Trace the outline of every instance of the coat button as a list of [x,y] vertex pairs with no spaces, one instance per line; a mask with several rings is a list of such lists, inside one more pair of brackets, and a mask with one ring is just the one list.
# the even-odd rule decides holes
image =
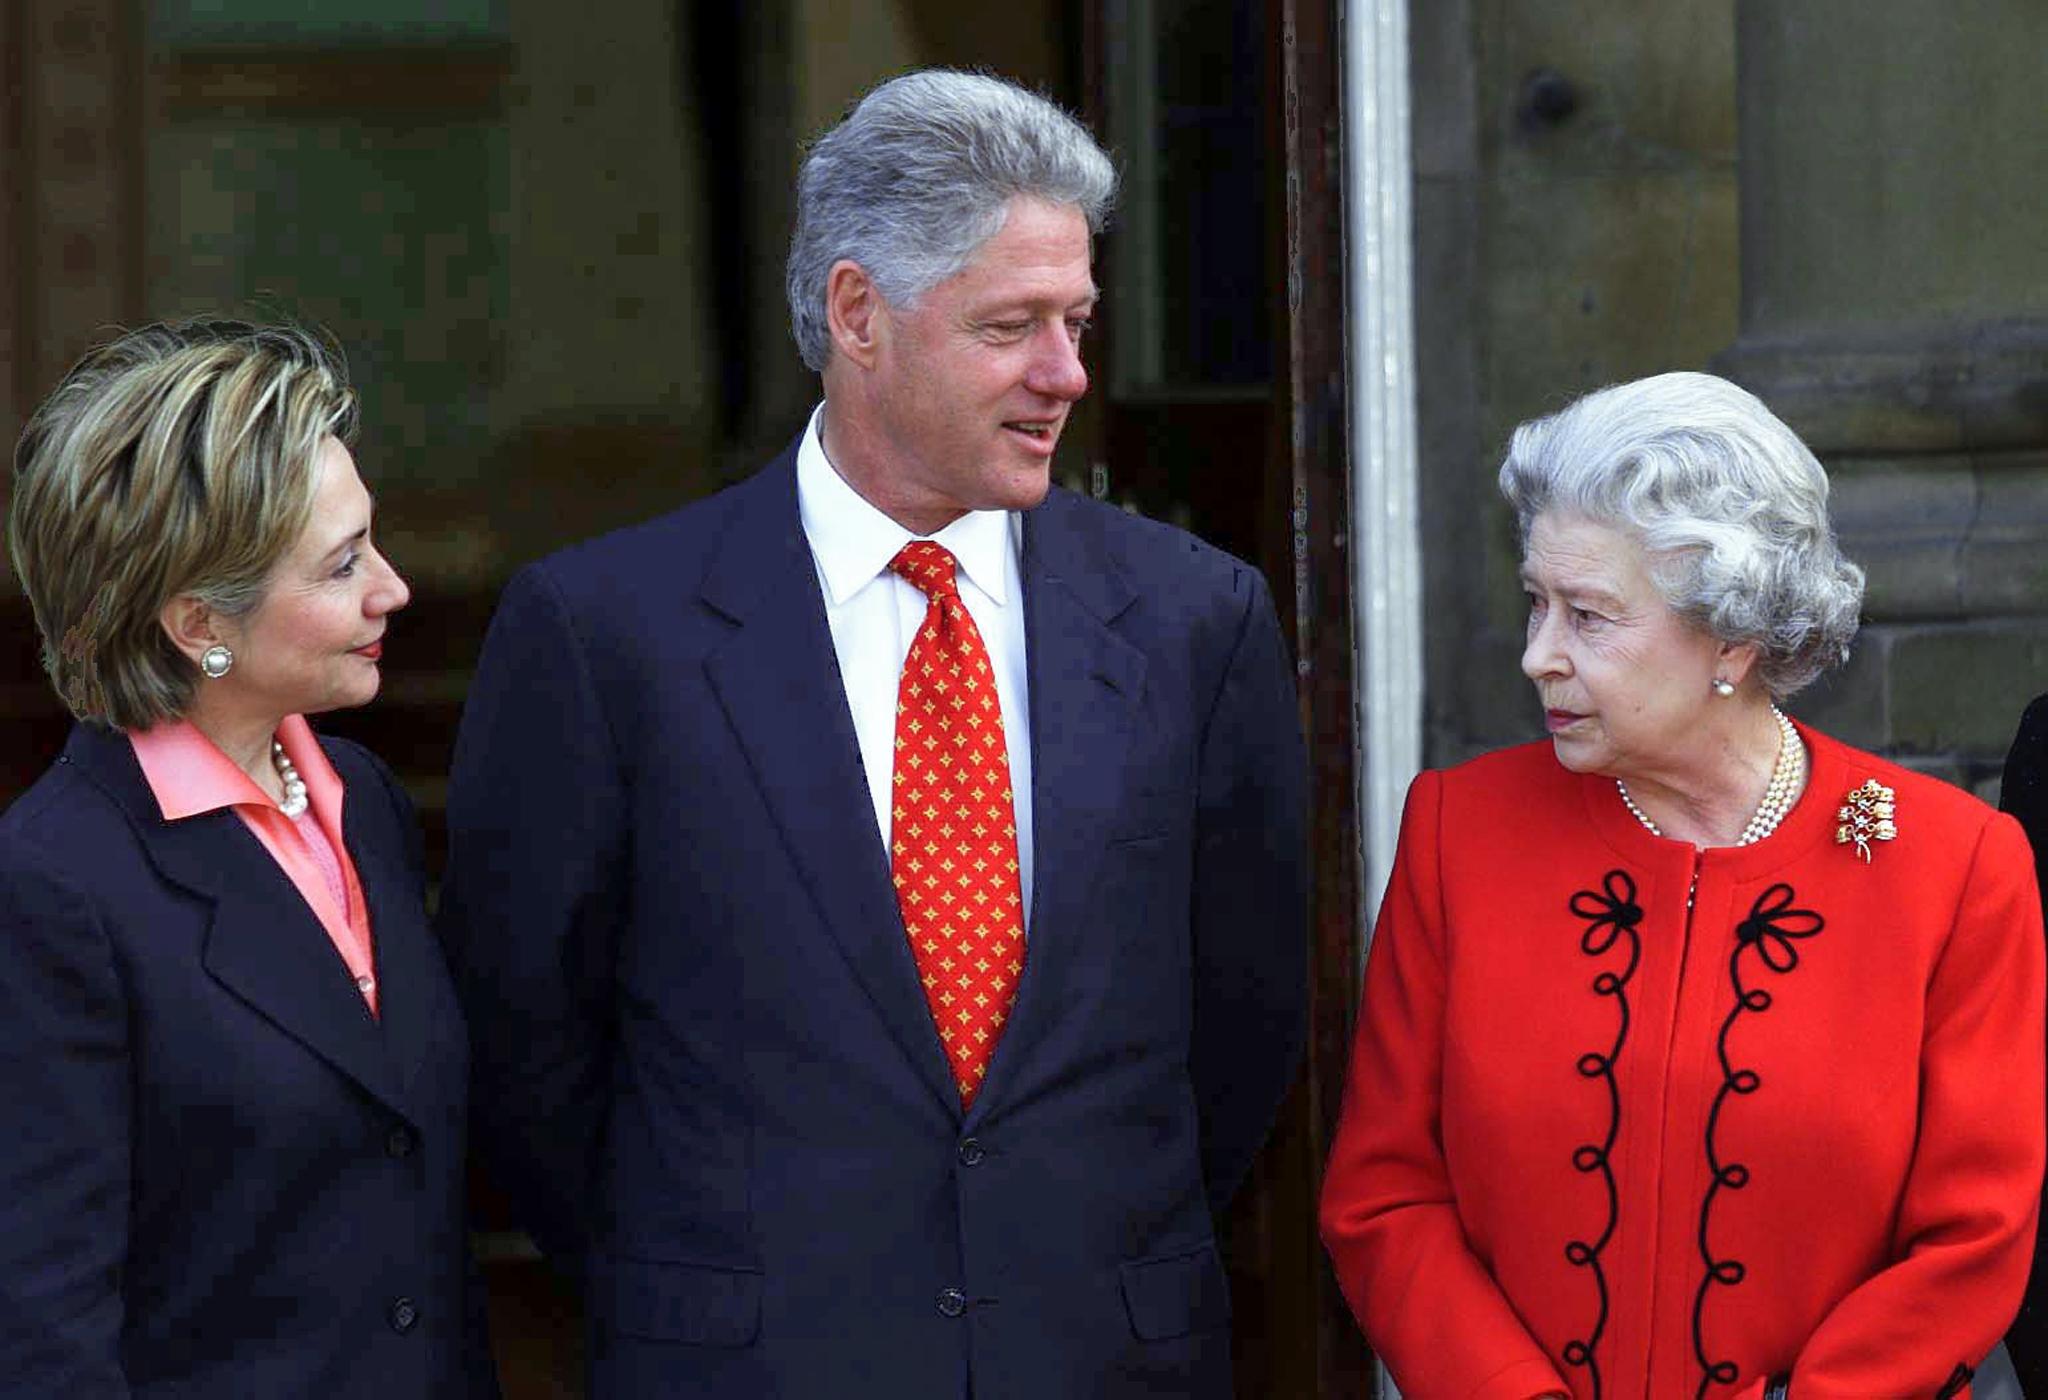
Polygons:
[[979,1165],[987,1155],[983,1145],[976,1139],[971,1137],[961,1141],[958,1147],[958,1159],[963,1166],[972,1167]]
[[389,1157],[400,1159],[410,1156],[415,1146],[415,1136],[408,1127],[401,1125],[392,1127],[387,1136],[386,1150]]
[[950,1287],[940,1291],[937,1298],[937,1309],[943,1315],[950,1318],[960,1317],[965,1311],[967,1304],[965,1295],[960,1289]]
[[417,1323],[419,1316],[418,1308],[414,1301],[408,1297],[399,1297],[390,1304],[388,1311],[388,1321],[394,1331],[401,1334],[409,1333]]

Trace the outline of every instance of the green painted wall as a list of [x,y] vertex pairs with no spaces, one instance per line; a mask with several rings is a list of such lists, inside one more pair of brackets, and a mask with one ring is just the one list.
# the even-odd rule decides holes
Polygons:
[[150,37],[154,43],[173,45],[212,45],[224,43],[257,43],[295,47],[321,47],[340,42],[412,42],[502,38],[507,30],[506,0],[156,0],[150,7]]
[[507,137],[501,123],[473,121],[398,129],[344,121],[239,122],[211,120],[178,124],[154,132],[149,147],[153,314],[170,316],[231,310],[262,318],[285,317],[323,324],[342,340],[364,400],[363,465],[380,484],[464,485],[482,469],[492,442],[492,388],[501,364],[510,287],[503,253],[508,183]]

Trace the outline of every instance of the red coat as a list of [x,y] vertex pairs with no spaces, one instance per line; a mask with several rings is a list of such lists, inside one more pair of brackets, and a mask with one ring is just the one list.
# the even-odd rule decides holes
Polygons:
[[[1707,850],[1649,835],[1625,809],[1611,780],[1566,772],[1544,742],[1417,778],[1369,961],[1345,1104],[1322,1195],[1322,1232],[1352,1310],[1409,1400],[1460,1398],[1757,1396],[1771,1374],[1790,1371],[1797,1400],[1968,1394],[1957,1373],[1990,1350],[2018,1308],[2036,1228],[2044,1157],[2044,944],[2031,855],[2018,825],[1961,791],[1801,729],[1813,757],[1808,790],[1777,832],[1756,846]],[[1868,778],[1895,789],[1897,839],[1871,842],[1869,860],[1836,839],[1838,804]]]

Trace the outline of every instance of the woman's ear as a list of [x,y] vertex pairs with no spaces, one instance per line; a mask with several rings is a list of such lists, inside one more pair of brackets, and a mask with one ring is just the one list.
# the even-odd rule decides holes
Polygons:
[[1717,681],[1725,680],[1738,691],[1755,669],[1760,656],[1760,650],[1755,643],[1724,643],[1720,645],[1716,661],[1715,677]]
[[178,595],[165,604],[159,615],[160,623],[173,645],[196,666],[200,664],[200,657],[209,648],[222,643],[217,620],[211,609],[202,601],[190,595]]

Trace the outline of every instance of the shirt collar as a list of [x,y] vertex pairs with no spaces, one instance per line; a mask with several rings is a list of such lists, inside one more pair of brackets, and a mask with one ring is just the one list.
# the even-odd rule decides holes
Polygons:
[[[819,567],[830,605],[841,606],[887,570],[891,559],[910,541],[920,538],[877,509],[842,478],[824,453],[820,431],[822,405],[813,414],[797,450],[797,489],[801,524]],[[1007,606],[1009,590],[1009,561],[1018,541],[1010,511],[975,511],[961,516],[928,538],[952,551],[961,572],[996,605]]]
[[[276,804],[200,730],[187,719],[164,721],[146,730],[125,731],[161,815],[170,822],[225,808],[247,806],[276,811]],[[307,786],[309,803],[326,826],[334,827],[339,819],[342,784],[304,718],[293,714],[280,723],[276,736]]]

